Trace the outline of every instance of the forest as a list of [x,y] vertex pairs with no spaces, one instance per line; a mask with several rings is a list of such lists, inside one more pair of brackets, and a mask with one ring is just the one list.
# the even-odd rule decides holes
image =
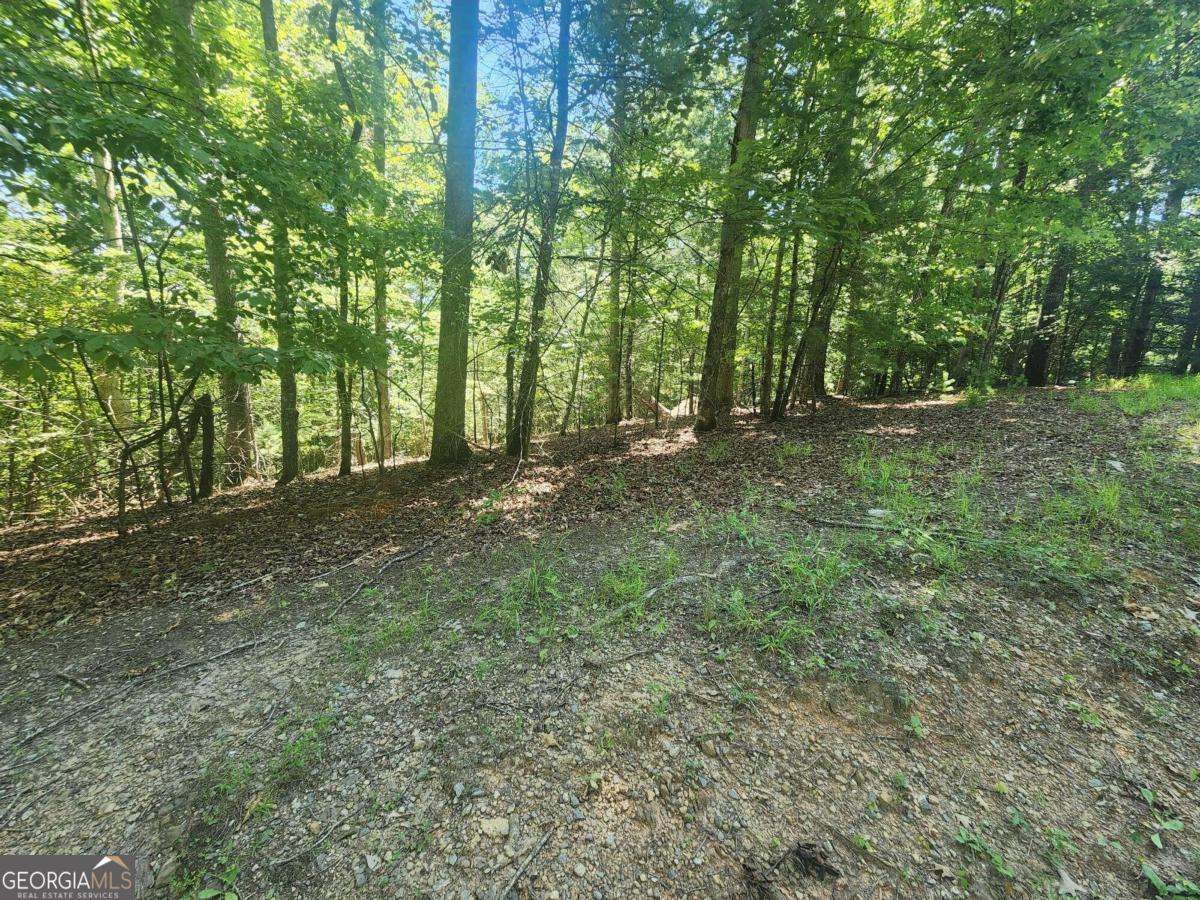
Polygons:
[[424,455],[444,464],[488,451],[528,456],[538,437],[638,418],[688,416],[710,429],[738,409],[776,421],[829,396],[868,397],[1070,383],[1143,371],[1197,371],[1200,282],[1192,204],[1200,177],[1197,16],[1188,2],[1029,2],[998,6],[935,2],[653,3],[459,4],[261,3],[15,0],[3,13],[0,163],[4,195],[0,349],[6,516],[10,522],[111,504],[192,500],[252,478],[279,482],[336,465],[341,473]]
[[128,875],[135,896],[188,898],[831,898],[1200,897],[1200,9],[1190,0],[4,0],[0,19],[0,886],[35,854]]

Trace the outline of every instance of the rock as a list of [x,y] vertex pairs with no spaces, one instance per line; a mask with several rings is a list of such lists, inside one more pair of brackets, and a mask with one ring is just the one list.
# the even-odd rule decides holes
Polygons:
[[158,871],[154,884],[155,887],[164,887],[170,884],[178,870],[179,866],[178,860],[173,857],[166,860]]
[[382,863],[381,859],[378,855],[372,854],[365,854],[365,862],[369,871],[374,871],[378,869]]
[[581,878],[586,876],[587,870],[583,863],[577,863],[574,867],[574,873],[576,876]]
[[717,749],[714,741],[710,738],[703,741],[700,746],[703,753],[710,757],[717,757]]
[[871,508],[867,510],[867,515],[873,518],[882,519],[890,515],[888,510],[880,508]]
[[1107,461],[1107,466],[1112,470],[1119,473],[1125,473],[1125,466],[1121,461],[1111,459]]
[[483,834],[495,838],[509,836],[510,827],[508,819],[504,817],[494,817],[480,820],[480,827]]
[[383,673],[383,677],[392,680],[397,680],[403,678],[403,671],[398,669],[388,669]]
[[465,792],[465,785],[461,782],[453,784],[453,794],[456,801],[460,799]]

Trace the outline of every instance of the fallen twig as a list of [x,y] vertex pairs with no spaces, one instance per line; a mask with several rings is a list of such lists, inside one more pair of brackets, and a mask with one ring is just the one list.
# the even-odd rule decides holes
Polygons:
[[393,565],[411,558],[424,552],[432,547],[442,540],[445,535],[437,535],[418,548],[392,557],[383,564],[378,571],[377,575],[382,575]]
[[159,677],[165,677],[210,662],[214,661],[257,646],[264,642],[263,637],[243,643],[218,653],[205,657],[187,662],[166,670],[155,673],[147,673],[148,676]]
[[54,673],[56,676],[85,690],[90,690],[90,685],[81,679],[64,671]]
[[358,810],[352,810],[328,828],[314,841],[302,847],[297,851],[289,856],[271,861],[268,865],[273,869],[301,858],[319,847],[344,823]]
[[509,896],[514,890],[518,882],[533,861],[539,854],[544,847],[553,832],[557,829],[557,825],[550,827],[519,868],[514,874],[500,895],[501,900]]

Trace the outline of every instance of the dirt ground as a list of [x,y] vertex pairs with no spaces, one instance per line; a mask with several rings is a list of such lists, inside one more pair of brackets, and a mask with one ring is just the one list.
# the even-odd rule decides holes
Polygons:
[[640,425],[548,440],[529,464],[481,457],[461,473],[432,473],[419,462],[348,478],[312,477],[286,489],[243,487],[199,508],[159,512],[120,540],[109,518],[1,532],[0,853],[115,852],[135,856],[146,897],[1085,897],[1190,896],[1200,873],[1200,436],[1194,404],[1129,416],[1104,396],[1054,390],[1004,393],[977,407],[948,399],[855,405],[838,400],[777,427],[743,417],[727,432],[703,436]]

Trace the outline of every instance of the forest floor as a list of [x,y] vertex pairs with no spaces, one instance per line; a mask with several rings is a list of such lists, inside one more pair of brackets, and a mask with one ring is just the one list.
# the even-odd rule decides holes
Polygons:
[[281,490],[247,486],[200,507],[169,510],[119,540],[109,519],[0,531],[0,853],[124,851],[137,858],[150,897],[801,897],[1200,896],[1200,706],[1200,384],[1159,380],[1112,390],[1016,391],[981,401],[833,402],[777,427],[744,418],[713,436],[636,426],[549,439],[526,465],[482,457],[459,473],[432,473],[419,462],[343,480],[321,475]]

